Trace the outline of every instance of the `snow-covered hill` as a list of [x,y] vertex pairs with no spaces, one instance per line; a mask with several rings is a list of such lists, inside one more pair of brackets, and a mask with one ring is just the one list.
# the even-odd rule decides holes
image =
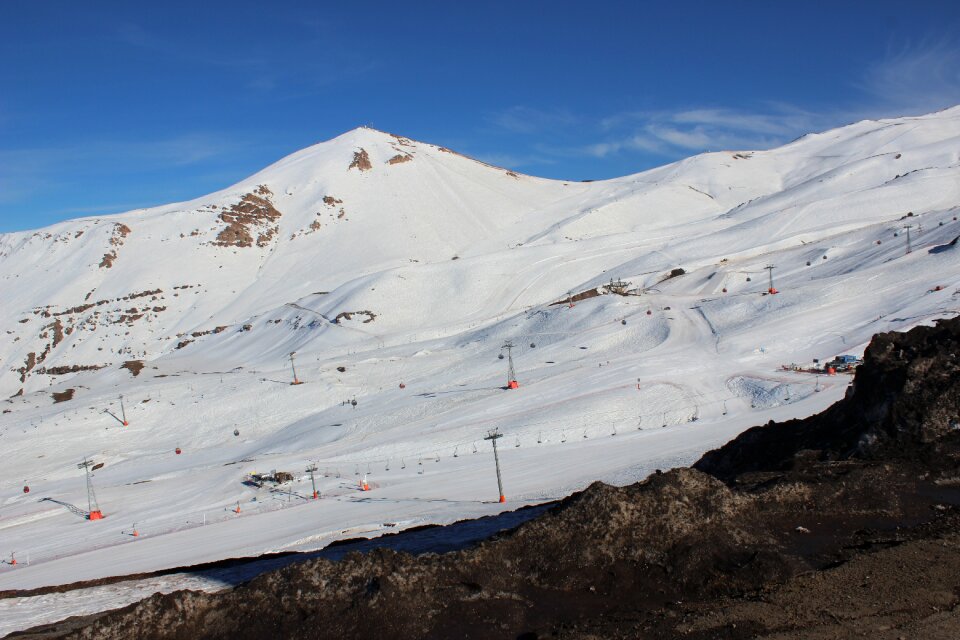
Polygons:
[[[960,254],[952,243],[960,234],[960,107],[925,116],[864,122],[800,139],[776,150],[711,152],[641,174],[590,183],[544,180],[493,167],[446,149],[369,129],[358,129],[295,154],[233,186],[195,201],[61,223],[39,231],[0,235],[0,395],[0,443],[8,460],[0,484],[0,553],[31,553],[31,566],[0,567],[0,588],[46,584],[280,549],[314,548],[338,537],[497,511],[486,430],[500,427],[509,505],[555,497],[595,479],[630,481],[657,466],[686,463],[749,425],[816,412],[843,394],[847,380],[782,371],[780,365],[858,351],[874,332],[908,328],[960,309]],[[106,464],[94,477],[105,521],[85,521],[86,495],[79,463],[84,455]],[[241,484],[246,472],[292,470],[299,479],[280,493]],[[506,340],[513,341],[520,389],[506,391],[506,361],[497,358]],[[304,469],[313,460],[325,499],[313,503]],[[378,484],[370,495],[354,490],[364,471]],[[609,284],[627,280],[632,295],[615,295]],[[289,385],[291,351],[303,385]],[[104,412],[120,415],[122,394],[129,427]],[[143,535],[135,539],[122,533],[136,522]],[[767,295],[769,265],[779,294]]]

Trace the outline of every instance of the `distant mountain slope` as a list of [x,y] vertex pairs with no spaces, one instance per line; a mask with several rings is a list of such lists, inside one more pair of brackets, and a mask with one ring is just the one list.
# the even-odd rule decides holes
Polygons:
[[[657,270],[671,263],[713,259],[718,255],[753,251],[781,240],[807,241],[857,225],[956,206],[960,201],[960,107],[927,116],[863,122],[804,138],[771,151],[710,153],[625,178],[589,183],[543,180],[492,167],[438,147],[363,127],[299,152],[222,191],[192,201],[112,216],[77,219],[40,230],[0,235],[0,327],[0,394],[40,388],[76,369],[110,366],[128,359],[152,358],[174,351],[179,343],[229,327],[239,327],[258,315],[302,299],[331,321],[339,313],[370,309],[382,317],[376,326],[402,330],[423,326],[424,288],[444,292],[430,310],[448,321],[506,312],[520,303],[545,303],[569,290],[599,283],[608,269]],[[629,240],[663,237],[662,254],[652,257],[606,254],[591,270],[575,270],[541,281],[542,289],[522,300],[472,288],[473,274],[496,272],[509,263],[582,260],[595,244],[619,236]],[[334,306],[309,295],[327,291]],[[522,245],[529,249],[520,257],[504,258]],[[371,290],[377,291],[377,305],[367,299]],[[451,299],[450,290],[463,292],[464,297]]]

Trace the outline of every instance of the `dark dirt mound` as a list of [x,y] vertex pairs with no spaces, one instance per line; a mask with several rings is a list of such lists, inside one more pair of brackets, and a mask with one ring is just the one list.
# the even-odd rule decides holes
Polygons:
[[960,321],[950,320],[933,327],[876,336],[847,398],[817,417],[752,430],[689,468],[654,474],[642,483],[620,488],[597,483],[514,529],[466,550],[417,556],[385,550],[349,554],[337,562],[316,558],[266,574],[221,595],[183,592],[154,597],[46,637],[97,638],[618,638],[846,638],[865,633],[878,638],[956,637],[960,599],[960,433],[951,425],[958,407],[955,347],[960,341]]
[[952,319],[931,327],[918,327],[907,333],[876,334],[865,353],[864,363],[859,369],[845,400],[810,418],[753,428],[723,447],[704,456],[694,467],[720,478],[729,479],[744,472],[784,470],[808,460],[885,459],[926,459],[937,454],[943,438],[958,431],[960,422],[960,319]]

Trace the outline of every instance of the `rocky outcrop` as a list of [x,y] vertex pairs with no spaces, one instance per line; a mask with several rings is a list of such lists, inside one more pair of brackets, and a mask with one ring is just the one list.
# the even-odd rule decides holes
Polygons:
[[338,313],[333,320],[333,323],[340,324],[344,321],[350,321],[354,319],[354,316],[365,316],[361,323],[367,324],[374,321],[377,317],[374,312],[367,310],[362,310],[360,311],[356,311],[348,312],[346,311]]
[[119,248],[123,245],[125,238],[131,233],[131,229],[123,223],[114,223],[114,226],[109,243],[111,248],[103,257],[98,266],[102,268],[111,268],[118,255]]
[[239,202],[222,211],[218,217],[226,225],[218,234],[212,244],[225,247],[252,247],[255,241],[258,247],[266,247],[278,232],[277,220],[283,215],[272,204],[270,200],[272,193],[265,185],[260,185],[255,191],[242,196]]
[[704,456],[694,467],[727,480],[746,472],[783,470],[810,460],[884,459],[926,457],[936,454],[944,436],[956,433],[960,427],[960,318],[940,321],[935,327],[918,327],[906,333],[876,334],[865,352],[863,365],[859,368],[845,400],[812,418],[752,428],[725,446]]
[[361,148],[355,152],[353,160],[347,170],[355,168],[362,172],[371,170],[373,167],[366,149]]

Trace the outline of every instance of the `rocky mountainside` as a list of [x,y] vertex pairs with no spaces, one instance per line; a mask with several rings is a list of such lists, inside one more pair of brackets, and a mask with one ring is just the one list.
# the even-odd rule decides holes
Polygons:
[[311,560],[265,575],[227,593],[214,595],[186,592],[155,596],[74,630],[67,625],[28,637],[111,638],[313,638],[322,632],[342,638],[674,638],[765,638],[856,637],[867,628],[877,638],[911,637],[948,638],[957,629],[960,576],[960,433],[955,422],[960,403],[955,353],[960,337],[960,319],[875,337],[846,399],[812,418],[755,428],[699,461],[692,469],[675,469],[622,488],[597,483],[514,530],[460,552],[416,556],[387,551],[350,555],[338,562]]

